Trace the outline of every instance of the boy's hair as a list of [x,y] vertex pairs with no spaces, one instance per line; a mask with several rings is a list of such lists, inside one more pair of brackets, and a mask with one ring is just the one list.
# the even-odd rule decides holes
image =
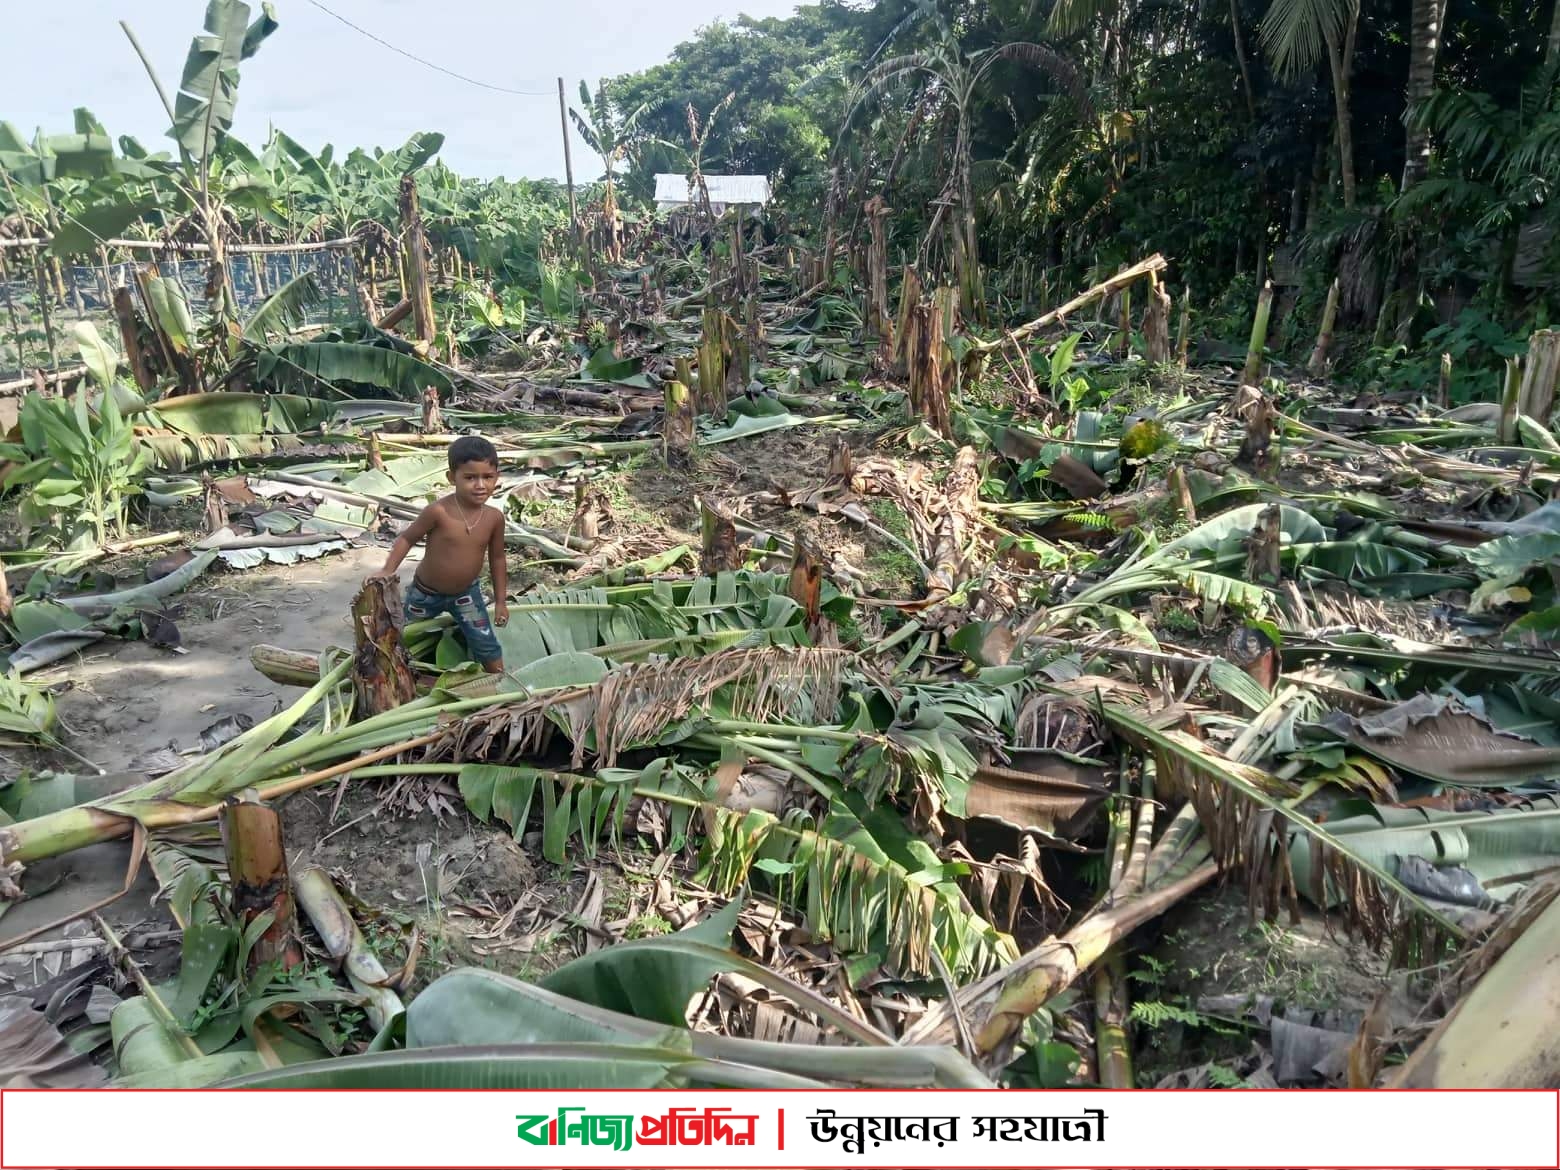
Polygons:
[[489,463],[497,467],[499,462],[496,450],[493,444],[482,436],[468,435],[456,439],[448,448],[448,465],[452,472],[465,463],[476,461]]

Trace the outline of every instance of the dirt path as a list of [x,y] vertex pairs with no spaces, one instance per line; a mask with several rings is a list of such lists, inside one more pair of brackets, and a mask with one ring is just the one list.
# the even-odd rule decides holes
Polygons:
[[67,670],[73,688],[59,699],[59,710],[68,746],[110,773],[131,770],[138,757],[171,746],[177,751],[197,748],[201,730],[229,716],[246,716],[258,723],[300,692],[259,675],[250,663],[250,649],[259,642],[295,649],[316,649],[328,643],[349,645],[348,607],[364,576],[383,563],[384,550],[371,546],[286,567],[212,574],[204,586],[175,599],[183,653],[159,648],[145,642],[120,643],[90,652]]
[[[145,781],[143,766],[158,753],[198,750],[201,730],[232,716],[260,722],[302,693],[272,682],[252,667],[249,653],[257,642],[304,650],[350,645],[349,606],[365,575],[383,563],[384,549],[368,547],[285,568],[213,574],[169,605],[181,632],[181,653],[142,642],[114,643],[33,677],[41,681],[68,680],[71,688],[59,696],[62,741],[73,751],[106,771],[101,777],[66,753],[0,753],[0,773],[49,768],[78,775],[78,799],[91,799]],[[280,803],[291,864],[322,864],[369,903],[419,927],[426,941],[419,983],[458,962],[484,962],[484,955],[504,952],[494,965],[519,971],[554,965],[571,954],[548,907],[569,911],[584,879],[570,867],[539,866],[528,849],[503,832],[476,823],[451,793],[440,804],[382,809],[383,785],[351,783],[339,802],[334,784],[293,794]],[[122,889],[130,852],[124,840],[78,850],[28,866],[23,883],[30,896],[0,918],[0,940],[32,932]],[[130,892],[102,913],[115,932],[130,937],[172,929],[149,865],[144,865]],[[37,986],[77,960],[68,949],[44,953],[0,955],[0,993]],[[498,948],[468,946],[465,935],[486,916],[468,910],[471,903],[504,909],[523,900],[527,912],[514,917],[518,935]],[[178,940],[170,938],[137,953],[151,971],[169,974],[178,964]],[[89,918],[36,936],[38,942],[97,933]],[[446,898],[468,904],[464,930],[445,915]],[[401,569],[402,582],[411,579],[416,554]]]
[[[36,682],[68,680],[71,687],[58,697],[61,739],[81,760],[61,751],[50,754],[13,751],[0,756],[0,768],[8,775],[48,768],[77,774],[84,798],[99,796],[145,780],[137,765],[161,750],[186,751],[199,748],[201,730],[233,715],[260,722],[300,693],[266,679],[251,666],[250,649],[260,642],[307,650],[329,643],[348,645],[348,607],[364,576],[383,562],[384,550],[370,546],[296,565],[241,572],[215,572],[169,604],[181,633],[181,650],[162,649],[143,641],[105,644],[31,677]],[[12,907],[0,921],[0,936],[11,939],[121,889],[128,859],[128,846],[119,842],[83,849],[30,866],[23,886],[34,896]],[[157,887],[148,867],[144,867],[134,889],[104,915],[111,924],[128,929],[150,918],[160,920],[150,901]],[[96,777],[83,759],[106,773]]]

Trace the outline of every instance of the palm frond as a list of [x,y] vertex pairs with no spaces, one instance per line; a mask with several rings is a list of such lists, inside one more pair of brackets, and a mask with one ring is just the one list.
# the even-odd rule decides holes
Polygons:
[[1307,73],[1323,55],[1327,39],[1341,39],[1347,15],[1347,0],[1274,0],[1259,27],[1260,39],[1278,74],[1288,81]]
[[1419,216],[1428,212],[1469,211],[1485,208],[1501,201],[1500,191],[1490,185],[1474,181],[1458,175],[1431,175],[1418,181],[1392,203],[1391,212],[1394,219],[1401,223],[1413,224]]
[[1503,110],[1490,95],[1456,88],[1439,90],[1431,94],[1414,113],[1415,127],[1440,136],[1448,147],[1477,173],[1486,170],[1513,148],[1513,122],[1509,112]]
[[1560,173],[1560,110],[1550,110],[1537,119],[1499,168],[1498,178],[1509,187],[1514,187],[1521,179],[1531,176],[1553,176]]
[[840,137],[843,138],[861,107],[880,90],[906,75],[917,72],[925,73],[946,87],[952,88],[948,77],[938,67],[944,63],[939,55],[929,50],[921,50],[884,61],[867,72],[857,83],[852,100],[841,123]]
[[1066,55],[1046,46],[1031,42],[1011,42],[992,49],[977,71],[977,79],[993,63],[1000,60],[1015,61],[1043,72],[1059,85],[1074,102],[1083,121],[1089,125],[1097,124],[1098,116],[1085,77],[1074,61]]
[[1120,0],[1055,0],[1047,20],[1047,32],[1055,36],[1068,37],[1084,30]]

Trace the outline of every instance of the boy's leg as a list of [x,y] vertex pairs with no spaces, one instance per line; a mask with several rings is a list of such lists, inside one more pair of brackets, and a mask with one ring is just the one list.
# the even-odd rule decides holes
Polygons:
[[495,634],[479,582],[469,588],[454,599],[453,614],[460,626],[468,648],[487,673],[496,674],[503,672],[502,649]]
[[431,619],[449,608],[447,600],[437,595],[427,593],[413,581],[407,584],[403,602],[403,621],[408,624]]

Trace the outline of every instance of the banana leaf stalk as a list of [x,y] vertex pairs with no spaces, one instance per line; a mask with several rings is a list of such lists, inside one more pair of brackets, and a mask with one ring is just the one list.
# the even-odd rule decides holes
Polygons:
[[545,1043],[496,1046],[449,1046],[401,1051],[372,1052],[240,1075],[218,1082],[218,1087],[236,1089],[367,1089],[426,1088],[430,1085],[512,1089],[529,1087],[595,1089],[607,1086],[620,1089],[691,1088],[826,1089],[828,1083],[812,1078],[691,1055],[677,1048],[593,1043]]
[[1285,823],[1309,838],[1332,868],[1339,888],[1349,890],[1350,899],[1345,908],[1351,925],[1361,926],[1374,944],[1396,936],[1410,911],[1417,927],[1430,932],[1418,941],[1431,948],[1441,939],[1462,940],[1468,932],[1347,840],[1292,807],[1290,786],[1267,772],[1225,758],[1192,737],[1176,730],[1160,731],[1149,726],[1133,712],[1116,704],[1100,703],[1100,715],[1116,732],[1156,758],[1160,780],[1173,791],[1186,794],[1205,830],[1221,868],[1246,870],[1253,898],[1265,892],[1271,909],[1286,891],[1293,900],[1295,884],[1285,840],[1270,839]]
[[[1161,914],[1215,877],[1219,868],[1210,860],[1181,877],[1109,907],[1093,911],[1063,936],[1048,939],[1005,968],[957,992],[963,1014],[970,1020],[978,1054],[995,1065],[1005,1064],[1027,1018],[1067,988],[1133,930]],[[950,1009],[941,1004],[912,1028],[905,1038],[905,1043],[950,1042],[953,1026]]]
[[333,959],[340,964],[354,990],[365,997],[364,1007],[370,1026],[377,1032],[405,1008],[401,999],[389,986],[390,977],[368,945],[346,905],[323,869],[312,865],[299,871],[293,878],[295,898]]
[[431,1085],[485,1088],[659,1088],[826,1089],[842,1083],[897,1087],[996,1088],[949,1049],[907,1050],[895,1047],[864,1050],[770,1043],[755,1051],[744,1046],[763,1043],[693,1033],[693,1053],[678,1047],[675,1034],[662,1046],[573,1042],[478,1046],[455,1045],[369,1053],[251,1073],[220,1082],[222,1088],[350,1089],[425,1088]]
[[[443,702],[433,695],[386,713],[328,733],[312,732],[280,746],[271,746],[344,680],[349,664],[344,662],[332,669],[294,705],[230,742],[224,749],[177,772],[90,805],[81,805],[0,827],[0,858],[25,863],[127,835],[136,821],[150,829],[199,822],[217,816],[224,798],[253,786],[261,800],[270,800],[436,741],[442,720],[499,705],[534,702],[534,696],[503,694]],[[560,697],[575,697],[588,693],[582,688],[563,688]]]
[[1130,1089],[1135,1087],[1131,1044],[1126,1025],[1130,1013],[1124,956],[1118,948],[1113,948],[1095,970],[1093,980],[1096,1043],[1099,1082],[1106,1088]]
[[[1113,945],[1093,974],[1096,1046],[1099,1081],[1108,1088],[1134,1088],[1131,1042],[1128,1032],[1129,1000],[1123,949]],[[1111,865],[1107,889],[1123,897],[1140,890],[1151,850],[1154,809],[1151,765],[1144,764],[1141,801],[1134,830],[1131,803],[1127,800],[1128,772],[1126,766],[1119,768],[1123,802],[1112,814],[1110,843]]]

